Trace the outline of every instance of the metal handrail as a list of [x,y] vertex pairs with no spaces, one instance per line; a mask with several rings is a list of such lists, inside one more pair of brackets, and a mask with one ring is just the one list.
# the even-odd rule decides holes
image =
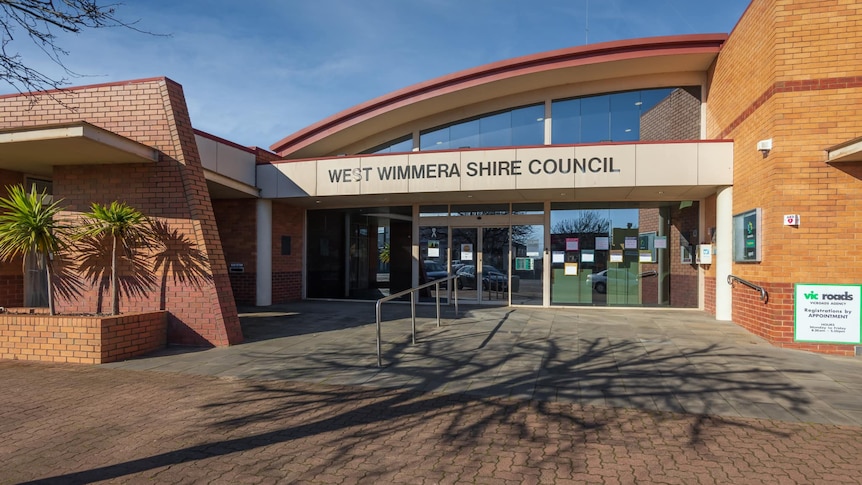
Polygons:
[[[454,281],[460,277],[457,275],[452,275],[445,278],[438,279],[388,296],[377,300],[376,305],[376,322],[377,344],[377,363],[378,367],[382,367],[381,347],[381,313],[382,303],[410,294],[412,325],[412,344],[416,345],[416,314],[415,295],[417,291],[431,286],[435,286],[436,297],[437,327],[439,328],[441,323],[440,300],[440,282]],[[452,285],[454,288],[454,295],[455,315],[457,318],[458,312],[458,285],[456,283]]]
[[734,281],[737,281],[745,286],[760,292],[762,301],[768,302],[768,293],[765,288],[762,287],[734,275],[727,275],[727,283],[732,286],[733,286]]

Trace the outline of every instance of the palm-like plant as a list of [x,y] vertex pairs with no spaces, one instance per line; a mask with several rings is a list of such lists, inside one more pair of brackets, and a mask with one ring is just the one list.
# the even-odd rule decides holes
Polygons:
[[148,246],[151,240],[152,232],[148,218],[136,209],[122,202],[113,201],[108,206],[93,202],[90,212],[84,214],[84,220],[79,233],[79,237],[89,237],[96,238],[104,236],[111,238],[111,283],[112,315],[119,315],[119,292],[118,277],[119,255],[118,250],[125,249],[131,252],[138,246]]
[[27,257],[32,254],[40,258],[41,265],[46,268],[49,313],[55,315],[52,280],[52,263],[49,255],[57,253],[63,248],[63,236],[67,228],[56,217],[63,209],[58,201],[48,202],[48,196],[45,191],[38,193],[34,185],[28,193],[22,185],[8,187],[8,197],[0,199],[0,259],[7,261],[22,255],[26,264]]

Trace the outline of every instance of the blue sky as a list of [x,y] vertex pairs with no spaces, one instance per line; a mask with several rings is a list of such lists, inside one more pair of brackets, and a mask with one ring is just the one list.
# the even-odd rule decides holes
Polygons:
[[[591,43],[633,38],[698,33],[730,33],[750,0],[727,0],[716,2],[698,0],[505,0],[128,0],[118,7],[118,16],[131,21],[139,19],[138,28],[170,36],[150,36],[122,29],[106,29],[61,37],[61,45],[70,52],[64,64],[83,77],[69,79],[74,86],[165,75],[183,85],[194,126],[243,145],[267,147],[297,130],[354,105],[407,86],[453,72],[513,57]],[[12,46],[31,65],[59,78],[63,73],[25,40]],[[0,83],[0,93],[15,92],[11,86]]]

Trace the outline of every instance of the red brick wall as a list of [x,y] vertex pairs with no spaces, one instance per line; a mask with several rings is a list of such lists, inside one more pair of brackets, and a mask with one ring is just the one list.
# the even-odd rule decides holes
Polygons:
[[716,314],[716,278],[705,278],[704,283],[704,311],[709,314],[714,315]]
[[[651,232],[658,234],[659,224],[659,208],[650,208],[638,210],[639,216],[638,228],[640,234]],[[642,303],[646,305],[654,305],[658,304],[658,289],[660,276],[654,277],[642,278],[640,281],[641,289]],[[655,271],[660,274],[661,271],[657,263],[640,263],[640,273],[651,271]]]
[[[22,272],[22,262],[21,258],[17,258],[5,264],[0,264],[0,306],[5,307],[14,307],[23,306],[24,302],[24,280]],[[25,178],[23,173],[6,170],[0,170],[0,196],[7,197],[6,187],[18,184],[23,184]]]
[[[862,120],[862,67],[858,58],[858,44],[862,31],[862,4],[837,0],[755,0],[734,30],[712,69],[708,105],[709,137],[734,139],[734,214],[759,207],[763,215],[763,262],[758,264],[733,264],[732,273],[770,290],[770,303],[759,302],[758,293],[746,288],[733,289],[733,320],[777,344],[825,352],[850,354],[854,346],[792,344],[792,284],[801,283],[858,284],[862,279],[862,241],[858,235],[862,205],[859,161],[843,167],[825,164],[825,149],[858,136]],[[755,148],[758,140],[773,138],[773,149],[765,159]],[[801,226],[793,228],[782,225],[782,214],[801,214]]]
[[[169,342],[196,345],[225,345],[241,342],[242,337],[223,254],[192,128],[181,86],[165,78],[72,88],[69,93],[55,94],[76,110],[69,109],[45,98],[28,110],[31,101],[23,96],[0,96],[0,112],[4,113],[0,127],[7,128],[68,122],[83,120],[160,150],[159,162],[117,166],[56,166],[53,171],[54,195],[63,199],[71,217],[88,210],[92,202],[108,203],[114,200],[124,201],[165,226],[171,251],[154,250],[172,258],[172,271],[165,275],[163,266],[156,269],[153,257],[147,260],[151,277],[129,286],[120,303],[122,312],[143,312],[164,309],[169,312]],[[79,294],[73,298],[57,298],[58,312],[94,312],[100,306],[110,308],[97,279],[89,278],[86,273],[78,273]],[[182,268],[182,249],[200,256],[191,268]]]
[[230,279],[236,303],[240,305],[254,305],[256,300],[257,228],[256,199],[219,199],[212,202],[222,244],[227,264],[236,263],[243,263],[244,273],[230,273]]
[[667,97],[641,116],[640,125],[640,139],[645,141],[650,140],[662,141],[671,140],[699,140],[701,136],[701,103],[698,92],[699,88],[679,88],[672,91]]
[[[705,311],[713,315],[717,313],[716,302],[716,284],[726,284],[725,280],[717,283],[716,278],[717,273],[715,265],[703,265],[698,267],[703,269],[705,279],[704,306]],[[717,195],[712,195],[703,201],[703,208],[704,220],[702,226],[707,229],[704,234],[699,234],[697,239],[693,241],[696,244],[710,244],[714,242],[706,231],[717,226],[716,209],[717,211]]]
[[[256,230],[257,220],[255,199],[232,199],[212,201],[225,252],[228,263],[244,263],[244,273],[231,275],[231,283],[237,303],[241,305],[254,305],[256,301],[256,269],[257,259]],[[272,201],[272,303],[282,303],[301,299],[303,234],[304,209],[298,208],[282,202]],[[282,254],[282,237],[290,237],[289,254]]]
[[[273,201],[273,215],[272,246],[273,250],[272,263],[273,274],[272,289],[272,303],[282,303],[301,299],[302,272],[302,261],[304,209],[293,207],[288,204]],[[290,238],[290,255],[282,254],[282,238],[285,236]]]
[[12,314],[0,315],[0,358],[8,359],[90,364],[97,364],[118,361],[149,353],[164,347],[166,342],[166,312],[152,312],[148,313],[133,313],[108,317],[80,317]]
[[671,306],[678,308],[698,308],[698,292],[699,288],[697,267],[691,264],[681,262],[682,243],[683,233],[691,239],[692,231],[698,229],[699,215],[699,203],[695,201],[692,206],[682,209],[677,206],[672,208],[670,217],[671,225],[669,232],[668,244],[670,249],[670,259],[671,287],[670,292]]

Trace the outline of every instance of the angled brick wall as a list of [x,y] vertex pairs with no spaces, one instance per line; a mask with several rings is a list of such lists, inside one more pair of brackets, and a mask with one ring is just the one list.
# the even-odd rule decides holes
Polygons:
[[[0,96],[1,128],[34,126],[83,120],[157,149],[161,153],[159,162],[128,165],[103,165],[55,167],[53,172],[54,196],[63,199],[71,218],[88,209],[92,202],[108,203],[114,200],[124,201],[160,223],[165,230],[166,251],[161,252],[162,261],[170,263],[170,271],[164,271],[166,266],[155,267],[155,250],[142,266],[147,277],[135,279],[125,276],[125,292],[121,298],[121,312],[141,312],[167,309],[169,316],[169,342],[196,345],[227,345],[240,342],[242,337],[220,241],[193,132],[181,86],[165,78],[153,79],[84,87],[57,94],[72,110],[44,97],[32,108],[29,100],[21,96]],[[92,312],[111,308],[104,283],[80,270],[70,275],[77,293],[58,298],[57,308],[61,313]],[[193,261],[182,258],[194,254]]]

